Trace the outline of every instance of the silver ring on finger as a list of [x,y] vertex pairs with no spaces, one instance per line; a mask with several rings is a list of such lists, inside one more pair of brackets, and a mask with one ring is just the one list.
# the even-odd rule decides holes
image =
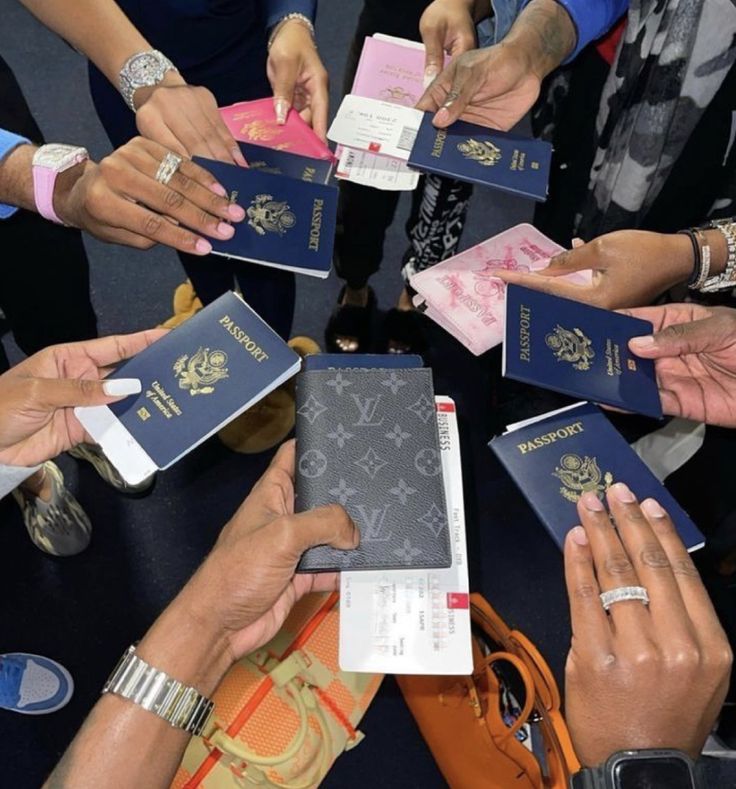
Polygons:
[[156,181],[164,185],[168,185],[170,181],[181,165],[183,158],[172,152],[167,152],[159,166],[155,176]]
[[649,603],[649,598],[646,588],[639,586],[625,586],[615,588],[600,594],[601,603],[605,611],[608,611],[614,603],[630,600],[636,600],[641,601],[646,607]]
[[452,90],[447,93],[446,99],[443,106],[447,107],[459,98],[460,94],[459,90]]

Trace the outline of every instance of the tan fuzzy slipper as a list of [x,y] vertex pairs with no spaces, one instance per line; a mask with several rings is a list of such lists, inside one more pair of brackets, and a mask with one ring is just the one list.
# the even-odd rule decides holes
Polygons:
[[197,296],[190,281],[188,280],[175,288],[173,299],[173,305],[174,315],[162,323],[159,327],[171,329],[175,328],[183,323],[201,309],[203,305]]

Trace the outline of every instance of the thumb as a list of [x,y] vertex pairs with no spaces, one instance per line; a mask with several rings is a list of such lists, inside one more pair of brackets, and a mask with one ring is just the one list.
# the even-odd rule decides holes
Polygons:
[[284,520],[287,526],[290,543],[289,547],[296,559],[309,548],[320,545],[325,545],[342,550],[351,550],[358,546],[360,539],[360,533],[343,507],[335,503],[298,514]]
[[142,389],[140,379],[127,379],[121,378],[112,380],[70,379],[35,379],[30,396],[32,406],[51,408],[65,408],[69,407],[105,405],[115,402],[127,396],[140,393]]
[[442,70],[444,63],[444,30],[440,27],[436,25],[420,26],[421,37],[426,50],[423,80],[423,85],[425,89],[432,83]]
[[591,245],[583,245],[561,253],[551,258],[544,269],[540,269],[537,273],[547,276],[563,276],[575,272],[592,269],[596,269],[596,259]]
[[291,57],[279,60],[274,66],[274,76],[271,82],[273,91],[273,100],[274,110],[278,125],[285,125],[288,113],[293,103],[294,92],[299,74],[299,63],[298,59]]
[[650,335],[635,337],[629,341],[629,349],[637,355],[644,358],[653,358],[674,357],[708,351],[711,347],[714,338],[713,323],[712,319],[707,318],[701,320],[685,323],[673,324],[660,331]]

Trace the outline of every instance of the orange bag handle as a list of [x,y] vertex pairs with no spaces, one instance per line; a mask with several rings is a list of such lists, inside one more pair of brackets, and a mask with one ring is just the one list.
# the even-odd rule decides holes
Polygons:
[[[520,658],[510,652],[494,652],[484,658],[480,670],[484,669],[489,671],[494,663],[504,661],[512,664],[522,678],[525,690],[525,704],[514,724],[510,728],[504,723],[497,710],[494,710],[494,714],[490,720],[486,717],[494,737],[502,739],[516,735],[521,728],[526,724],[534,709],[535,693],[535,686],[528,668]],[[497,728],[493,723],[500,722],[501,727]],[[474,675],[480,672],[474,671]],[[495,677],[494,681],[499,682]]]

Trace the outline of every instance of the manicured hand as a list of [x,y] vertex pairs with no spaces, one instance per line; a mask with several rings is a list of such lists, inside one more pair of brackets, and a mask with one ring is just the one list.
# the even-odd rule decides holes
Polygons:
[[103,240],[147,250],[157,243],[197,255],[207,255],[213,248],[205,236],[225,240],[234,235],[232,223],[242,221],[246,215],[243,208],[227,201],[225,189],[204,169],[185,159],[166,186],[158,182],[154,178],[167,149],[156,143],[138,136],[96,164],[91,162],[70,169],[58,177],[54,195],[54,206],[59,216],[65,223],[82,229]]
[[641,358],[655,359],[655,369],[663,410],[667,414],[728,427],[736,427],[736,310],[725,308],[710,308],[694,304],[671,304],[663,306],[628,310],[623,312],[651,322],[654,328],[654,334],[632,339],[629,343],[630,350]]
[[298,20],[291,19],[281,23],[273,38],[267,61],[267,75],[273,90],[275,114],[278,122],[283,125],[292,106],[309,122],[320,139],[326,140],[329,96],[328,91],[328,77],[310,32],[306,25]]
[[297,562],[306,548],[324,544],[347,551],[358,546],[359,532],[343,508],[338,505],[324,506],[309,512],[294,514],[295,442],[290,440],[280,448],[269,468],[222,532],[211,554],[174,604],[189,611],[195,621],[204,623],[226,646],[227,653],[235,660],[264,644],[276,634],[294,604],[308,592],[334,590],[338,584],[338,574],[295,574]]
[[73,412],[74,407],[110,404],[141,390],[141,383],[136,379],[103,380],[118,363],[137,354],[165,334],[167,330],[151,330],[134,334],[113,336],[82,342],[52,346],[31,356],[0,376],[0,463],[21,466],[34,466],[54,457],[88,438]]
[[136,106],[136,124],[140,134],[179,154],[190,158],[196,155],[246,166],[246,162],[236,142],[219,114],[215,97],[206,87],[187,85],[181,76],[170,71],[161,83],[155,87],[138,89],[133,96]]
[[453,58],[476,47],[475,27],[473,18],[474,0],[434,0],[423,13],[419,23],[421,37],[426,50],[424,81],[427,88],[443,69],[446,53]]
[[[494,273],[500,280],[610,309],[651,304],[660,294],[689,277],[693,264],[693,251],[689,239],[684,235],[625,230],[601,236],[586,244],[579,239],[573,240],[573,249],[562,253],[551,259],[547,267],[532,273],[503,270]],[[569,274],[592,269],[590,285],[583,285],[559,279]]]
[[[607,500],[616,528],[612,528],[607,510],[594,493],[585,493],[577,506],[582,525],[569,532],[565,546],[565,570],[572,620],[572,645],[567,659],[565,697],[567,722],[578,757],[584,766],[600,765],[615,751],[630,749],[666,748],[681,749],[696,759],[721,710],[729,682],[732,652],[701,580],[667,513],[651,498],[639,505],[627,486],[617,482],[608,492]],[[599,598],[600,592],[624,586],[643,586],[648,590],[649,606],[635,599],[614,603],[606,614]]]

